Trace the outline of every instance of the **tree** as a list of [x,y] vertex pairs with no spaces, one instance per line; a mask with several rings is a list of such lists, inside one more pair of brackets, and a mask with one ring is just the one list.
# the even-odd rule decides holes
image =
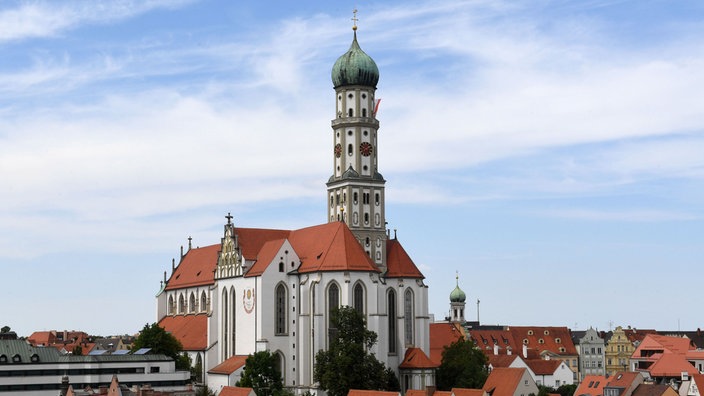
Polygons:
[[0,328],[0,333],[9,333],[11,330],[12,329],[8,326],[2,326],[4,327]]
[[562,396],[573,396],[578,386],[577,384],[563,384],[556,389],[555,392],[556,393],[560,394]]
[[83,353],[82,348],[80,345],[76,345],[72,350],[72,355],[77,356],[81,356]]
[[162,354],[170,357],[174,359],[178,370],[190,370],[191,360],[189,356],[182,353],[182,344],[171,334],[154,322],[152,325],[146,324],[133,343],[132,352],[142,348],[151,348],[150,354]]
[[483,352],[470,340],[461,339],[445,347],[442,354],[441,364],[436,373],[438,389],[448,391],[454,387],[480,389],[484,384],[488,376],[487,359]]
[[331,327],[335,329],[331,336],[329,349],[316,353],[316,364],[313,377],[330,396],[345,396],[350,389],[377,390],[398,390],[398,381],[393,370],[389,369],[372,354],[367,352],[377,341],[377,334],[367,329],[364,316],[352,307],[346,306],[333,311],[331,319]]
[[248,387],[253,388],[254,392],[259,396],[279,396],[283,394],[283,382],[280,371],[277,367],[276,361],[277,357],[269,351],[260,351],[248,356],[240,379],[235,385],[239,387]]

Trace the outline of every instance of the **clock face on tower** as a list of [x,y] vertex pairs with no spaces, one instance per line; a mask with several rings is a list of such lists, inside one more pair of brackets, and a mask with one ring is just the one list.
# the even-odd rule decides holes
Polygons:
[[370,156],[373,150],[373,146],[369,143],[368,142],[364,142],[360,144],[360,153],[364,156]]
[[342,150],[341,143],[340,145],[339,143],[335,145],[334,150],[335,157],[339,158],[341,156]]

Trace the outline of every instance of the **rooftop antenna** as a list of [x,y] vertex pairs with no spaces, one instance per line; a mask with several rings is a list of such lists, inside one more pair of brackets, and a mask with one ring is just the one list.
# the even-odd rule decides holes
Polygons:
[[476,303],[477,305],[477,323],[480,323],[480,319],[479,310],[480,301],[478,298]]

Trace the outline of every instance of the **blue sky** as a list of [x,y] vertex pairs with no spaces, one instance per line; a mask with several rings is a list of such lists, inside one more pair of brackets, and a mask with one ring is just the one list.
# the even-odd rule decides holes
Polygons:
[[567,326],[608,330],[610,324],[661,329],[695,329],[702,326],[699,292],[704,269],[704,5],[700,1],[604,0],[471,1],[237,2],[211,0],[145,1],[5,1],[0,4],[0,264],[2,276],[0,322],[25,336],[36,330],[80,329],[97,334],[133,333],[155,320],[154,296],[165,271],[191,235],[196,246],[218,243],[227,211],[238,226],[292,229],[325,222],[325,182],[332,172],[331,121],[335,107],[329,69],[350,44],[352,8],[359,8],[359,43],[380,67],[380,170],[387,180],[387,221],[428,279],[431,313],[444,318],[457,270],[468,299],[468,318],[476,318],[476,300],[480,298],[480,321],[490,324]]

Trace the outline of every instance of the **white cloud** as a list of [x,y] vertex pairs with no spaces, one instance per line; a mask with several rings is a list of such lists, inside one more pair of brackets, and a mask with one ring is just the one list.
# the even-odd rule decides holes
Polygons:
[[152,0],[148,1],[126,0],[95,0],[87,2],[67,2],[43,1],[27,3],[23,2],[16,8],[0,10],[0,42],[36,37],[47,37],[54,36],[83,24],[98,24],[112,22],[132,17],[152,10],[156,8],[177,8],[194,0]]

